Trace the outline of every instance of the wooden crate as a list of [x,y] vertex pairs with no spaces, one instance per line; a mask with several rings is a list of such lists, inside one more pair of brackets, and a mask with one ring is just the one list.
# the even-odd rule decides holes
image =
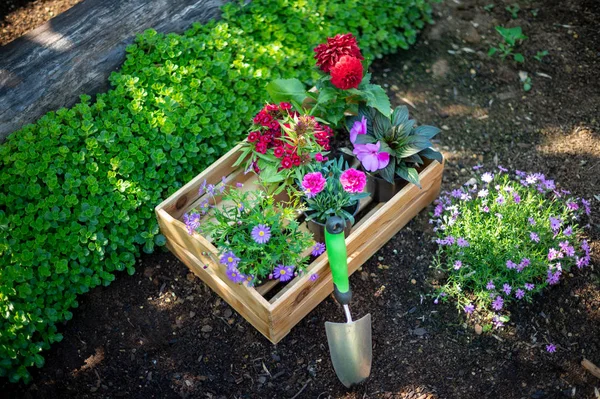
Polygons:
[[[225,176],[228,183],[242,182],[246,188],[256,187],[256,177],[253,173],[245,174],[238,168],[232,166],[238,157],[242,146],[238,145],[203,172],[155,208],[161,231],[167,237],[167,247],[201,279],[268,339],[273,343],[279,342],[292,328],[333,291],[332,277],[326,254],[321,255],[308,266],[306,272],[285,285],[269,300],[264,295],[281,283],[272,281],[255,288],[233,283],[225,274],[227,268],[220,264],[218,250],[208,239],[197,233],[189,235],[182,219],[183,215],[200,204],[199,188],[205,180],[209,183],[216,184]],[[371,208],[365,215],[358,219],[346,241],[348,252],[348,268],[351,275],[416,215],[439,195],[443,165],[434,160],[419,173],[422,189],[410,183],[388,202],[369,205],[370,197],[361,202],[361,209]],[[315,272],[318,276],[315,282],[310,277]]]

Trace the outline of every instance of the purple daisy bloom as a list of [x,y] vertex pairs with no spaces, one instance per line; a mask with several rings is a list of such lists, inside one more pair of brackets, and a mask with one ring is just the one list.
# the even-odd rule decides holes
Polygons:
[[535,242],[538,243],[540,242],[540,239],[537,233],[534,232],[530,232],[530,239]]
[[516,204],[519,204],[521,202],[521,198],[518,193],[514,193],[513,195],[513,199]]
[[568,226],[563,232],[564,235],[566,236],[570,236],[574,233],[573,232],[572,226]]
[[459,270],[462,266],[462,262],[460,260],[456,260],[453,266],[453,267],[455,270]]
[[478,192],[478,197],[483,198],[487,197],[489,193],[490,192],[486,189],[483,189]]
[[515,269],[517,268],[517,264],[511,260],[508,260],[506,263],[507,270],[508,269]]
[[255,242],[260,244],[264,244],[268,242],[271,236],[271,232],[269,227],[265,225],[261,224],[259,224],[252,229],[252,234],[251,232],[252,237]]
[[536,225],[536,222],[534,218],[533,217],[529,217],[528,220],[528,221],[532,226]]
[[591,213],[591,208],[590,203],[589,201],[585,199],[581,199],[581,202],[584,208],[586,215],[588,215],[588,217]]
[[557,249],[551,248],[550,249],[548,253],[548,260],[551,261],[557,259],[563,258],[563,256],[562,252],[555,250]]
[[318,275],[317,273],[313,273],[310,277],[309,279],[314,282],[315,281],[317,280],[319,276]]
[[493,322],[495,328],[499,328],[504,326],[504,324],[500,317],[496,315],[493,318],[492,322]]
[[233,268],[237,267],[238,263],[240,260],[232,251],[228,251],[223,254],[220,259],[220,262],[225,265],[229,268]]
[[526,283],[524,286],[526,290],[531,291],[535,288],[535,285],[531,283]]
[[481,177],[482,181],[486,182],[484,183],[489,183],[493,180],[494,176],[492,173],[486,172]]
[[538,180],[538,176],[534,174],[531,174],[527,176],[525,180],[528,184],[533,184],[537,182]]
[[234,267],[227,269],[226,273],[229,279],[235,283],[240,283],[244,281],[245,280],[245,276],[241,273],[240,273],[238,269]]
[[505,283],[503,286],[503,291],[506,295],[510,295],[511,291],[512,293],[512,288],[509,284]]
[[558,284],[561,275],[560,271],[558,271],[554,273],[553,274],[551,270],[548,270],[547,279],[548,280],[546,280],[549,285],[553,285]]
[[294,274],[293,270],[293,266],[289,266],[279,265],[274,269],[273,273],[273,277],[280,280],[281,282],[285,282],[290,280],[293,278]]
[[505,202],[505,198],[501,195],[497,198],[496,203],[498,203],[499,205],[503,205]]
[[575,202],[571,201],[572,202],[568,202],[567,205],[568,209],[573,210],[577,210],[579,209],[579,205]]
[[457,239],[457,245],[460,247],[468,247],[470,246],[469,242],[465,239],[461,237]]
[[551,217],[549,218],[550,222],[550,225],[551,229],[555,232],[560,229],[561,224],[561,220],[558,218]]
[[546,345],[546,351],[549,353],[555,353],[557,348],[556,347],[554,344],[550,343],[551,344]]
[[312,250],[311,255],[316,257],[321,255],[321,254],[325,252],[325,248],[326,250],[325,244],[321,243],[317,243],[313,246]]
[[189,235],[192,235],[194,231],[198,229],[200,225],[200,214],[191,214],[191,215],[186,213],[183,217],[184,221],[185,224]]
[[502,172],[506,172],[509,170],[505,168],[501,165],[498,165],[498,169]]
[[519,288],[520,289],[517,289],[515,293],[515,297],[518,299],[522,299],[525,295],[525,291]]
[[454,189],[453,191],[452,189],[451,196],[454,198],[461,198],[463,191],[459,189]]
[[504,301],[502,297],[498,295],[492,303],[492,308],[497,311],[501,310],[503,307]]
[[486,287],[487,290],[493,290],[495,289],[495,285],[494,285],[493,281],[490,280],[487,284]]
[[482,168],[484,166],[479,164],[474,166],[473,167],[472,169],[474,170],[478,170]]
[[470,314],[472,314],[475,308],[473,304],[469,303],[464,308],[465,313]]

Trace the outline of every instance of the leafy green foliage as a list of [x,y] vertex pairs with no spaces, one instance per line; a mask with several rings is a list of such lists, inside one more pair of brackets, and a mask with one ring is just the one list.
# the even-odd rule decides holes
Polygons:
[[518,4],[515,3],[511,6],[506,6],[505,9],[507,11],[511,14],[512,19],[516,19],[518,18],[518,14],[520,11],[521,10]]
[[97,96],[94,105],[86,95],[74,107],[48,113],[37,122],[12,134],[0,149],[0,376],[8,376],[11,381],[30,380],[29,367],[43,365],[42,351],[61,339],[57,324],[73,317],[69,309],[77,306],[77,296],[101,284],[108,285],[120,269],[134,273],[135,258],[141,250],[151,252],[164,242],[153,214],[154,206],[212,162],[240,139],[265,96],[264,84],[272,79],[296,77],[306,84],[317,78],[306,58],[314,45],[337,33],[352,31],[358,37],[365,56],[378,57],[414,43],[418,30],[431,20],[431,7],[427,0],[403,0],[393,3],[376,1],[256,0],[249,4],[229,3],[222,7],[222,20],[196,25],[181,35],[145,31],[128,50],[122,70],[111,75],[112,90]]
[[375,172],[391,184],[397,176],[410,182],[420,187],[417,166],[424,164],[424,158],[442,161],[442,155],[431,148],[432,144],[430,140],[441,131],[436,127],[424,125],[416,127],[414,119],[409,119],[408,107],[399,105],[393,112],[391,116],[387,117],[374,108],[368,107],[359,107],[358,115],[346,118],[346,126],[350,132],[354,123],[364,117],[367,121],[367,133],[357,136],[355,144],[363,144],[380,142],[380,151],[390,154],[389,165]]
[[512,28],[505,28],[497,25],[496,30],[504,40],[504,42],[498,44],[498,47],[492,47],[488,52],[488,56],[492,56],[497,53],[498,53],[503,60],[510,56],[517,62],[522,63],[525,61],[524,56],[520,53],[515,53],[514,50],[517,44],[529,38],[522,33],[522,29],[520,26]]
[[589,246],[578,239],[582,231],[579,226],[580,220],[590,203],[569,197],[566,192],[556,190],[554,181],[546,179],[542,174],[527,174],[517,171],[516,179],[511,178],[509,174],[500,172],[495,176],[489,172],[477,177],[477,183],[444,193],[439,199],[431,222],[435,225],[439,247],[434,266],[447,276],[445,283],[439,288],[436,296],[443,301],[455,299],[458,308],[465,311],[476,323],[498,326],[507,319],[508,303],[531,302],[534,295],[555,284],[575,266],[581,268],[589,265]]
[[542,50],[544,51],[538,51],[534,57],[537,61],[542,62],[544,57],[545,57],[550,53],[546,50]]

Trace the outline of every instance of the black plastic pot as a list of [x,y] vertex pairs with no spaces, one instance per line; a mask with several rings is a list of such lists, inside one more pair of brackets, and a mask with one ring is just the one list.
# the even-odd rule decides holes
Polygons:
[[388,201],[404,187],[408,184],[408,181],[401,178],[396,178],[393,184],[384,179],[377,176],[374,176],[368,173],[367,176],[367,190],[371,195],[374,202],[384,202]]
[[[325,222],[321,223],[313,219],[306,222],[308,229],[313,235],[315,241],[321,243],[325,243]],[[355,206],[343,208],[346,211],[356,217],[359,209],[359,202],[357,202]],[[352,223],[348,220],[346,222],[346,226],[344,230],[345,237],[348,237],[351,231],[352,227]],[[307,212],[304,214],[308,216]]]

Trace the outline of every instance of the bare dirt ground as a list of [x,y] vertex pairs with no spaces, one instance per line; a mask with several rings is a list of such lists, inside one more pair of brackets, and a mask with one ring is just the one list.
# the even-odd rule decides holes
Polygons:
[[[528,306],[512,308],[511,322],[502,330],[479,336],[452,305],[435,305],[427,298],[433,277],[429,267],[435,249],[426,211],[419,215],[362,267],[350,280],[355,292],[353,311],[356,316],[372,313],[374,347],[372,376],[365,384],[348,391],[337,381],[330,363],[323,322],[343,320],[342,312],[330,296],[312,312],[279,344],[274,347],[168,252],[142,257],[135,276],[122,275],[108,288],[99,288],[82,297],[73,319],[62,328],[65,339],[46,354],[46,366],[34,372],[34,382],[28,386],[0,383],[1,390],[10,397],[45,398],[354,398],[599,398],[600,381],[580,366],[583,357],[600,364],[600,201],[592,200],[594,221],[587,238],[592,242],[593,266],[573,274]],[[600,193],[600,30],[600,8],[595,0],[519,1],[520,11],[514,20],[504,7],[513,3],[487,0],[449,0],[436,7],[436,25],[426,28],[415,48],[374,62],[372,69],[376,82],[386,86],[395,104],[408,104],[412,115],[421,122],[443,127],[437,144],[448,159],[442,189],[448,189],[469,179],[474,164],[493,168],[498,163],[514,169],[545,173],[579,196],[591,199]],[[499,41],[494,26],[521,26],[528,38],[518,49],[527,58],[524,64],[487,57],[487,49]],[[518,72],[525,71],[532,80],[532,89],[525,93]],[[559,350],[551,355],[544,350],[546,342],[554,342]],[[544,49],[550,53],[540,62],[532,57]]]

